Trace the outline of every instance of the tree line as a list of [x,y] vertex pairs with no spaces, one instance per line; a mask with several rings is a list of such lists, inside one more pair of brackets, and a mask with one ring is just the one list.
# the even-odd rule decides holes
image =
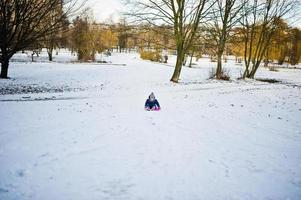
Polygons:
[[0,78],[7,78],[8,73],[9,61],[10,59],[16,52],[21,51],[27,48],[33,48],[42,41],[51,42],[52,36],[57,34],[57,32],[63,28],[63,22],[71,16],[76,11],[76,0],[0,0],[0,51],[1,71]]
[[[172,35],[175,42],[177,54],[177,60],[174,72],[170,81],[178,82],[180,75],[182,66],[185,61],[185,56],[191,52],[195,51],[195,46],[198,46],[197,42],[202,41],[206,52],[209,48],[217,59],[217,65],[215,75],[216,79],[223,79],[222,58],[231,43],[235,46],[239,44],[241,48],[237,53],[244,58],[245,69],[242,78],[253,78],[258,68],[264,59],[268,61],[271,57],[269,55],[273,45],[279,45],[278,48],[282,45],[282,54],[290,49],[290,63],[295,64],[299,61],[300,53],[298,41],[300,40],[300,31],[296,29],[287,33],[282,30],[286,20],[293,17],[297,14],[300,3],[298,0],[179,0],[149,0],[145,1],[131,0],[131,10],[128,14],[134,22],[147,23],[155,27],[165,24],[172,28]],[[284,34],[286,38],[293,40],[293,46],[289,47],[285,47],[288,43],[284,45],[280,35],[276,34]]]
[[30,50],[34,53],[38,54],[41,48],[46,48],[50,62],[53,58],[53,51],[58,48],[67,48],[76,53],[79,61],[95,61],[95,54],[106,51],[110,52],[114,47],[118,52],[135,50],[141,52],[159,52],[164,49],[177,55],[177,61],[170,81],[178,82],[183,64],[186,62],[188,56],[200,57],[204,54],[210,55],[217,63],[215,78],[220,79],[226,79],[221,61],[225,55],[233,55],[246,66],[242,78],[253,78],[261,63],[267,64],[276,61],[280,64],[287,62],[294,65],[299,63],[301,55],[301,33],[300,29],[289,26],[287,20],[299,5],[297,0],[250,0],[162,0],[132,1],[128,3],[130,7],[129,11],[119,23],[112,23],[104,24],[96,23],[88,10],[79,13],[77,0],[2,0],[0,4],[0,44],[1,78],[7,78],[9,60],[17,51]]

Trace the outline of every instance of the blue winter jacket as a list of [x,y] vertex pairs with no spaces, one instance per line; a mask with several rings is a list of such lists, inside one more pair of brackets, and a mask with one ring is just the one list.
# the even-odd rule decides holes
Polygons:
[[152,101],[149,99],[147,99],[145,103],[145,107],[147,108],[147,107],[151,109],[154,108],[160,108],[159,102],[155,99],[156,100]]

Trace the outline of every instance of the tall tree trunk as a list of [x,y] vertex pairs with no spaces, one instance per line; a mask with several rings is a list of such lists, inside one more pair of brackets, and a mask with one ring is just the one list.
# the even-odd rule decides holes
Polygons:
[[47,48],[48,57],[49,61],[53,61],[53,50],[54,49],[50,48],[48,50]]
[[261,62],[261,60],[259,61],[257,61],[253,64],[251,72],[248,74],[247,78],[254,79],[255,74],[257,70],[258,69]]
[[31,61],[34,62],[34,52],[32,52],[31,57]]
[[217,58],[217,64],[216,75],[216,79],[220,79],[222,75],[222,54],[220,53],[218,53]]
[[247,77],[247,78],[254,79],[255,73],[255,72],[256,71],[252,70]]
[[249,70],[252,57],[253,46],[255,30],[255,26],[254,23],[251,27],[247,26],[245,32],[246,30],[244,49],[244,54],[245,70],[242,78],[244,79],[249,77],[250,72]]
[[249,68],[247,66],[243,74],[242,78],[244,79],[248,77],[249,75]]
[[52,52],[50,53],[49,51],[48,55],[49,61],[53,61],[53,57]]
[[190,59],[189,65],[190,69],[192,66],[192,62],[194,54],[194,49],[193,47]]
[[185,54],[183,50],[179,50],[181,51],[178,51],[177,59],[175,68],[174,72],[170,81],[177,83],[178,83],[178,82],[180,75],[182,67],[184,60]]
[[8,72],[9,62],[9,58],[4,56],[5,55],[2,55],[1,68],[1,73],[0,78],[6,79],[7,77],[8,79]]

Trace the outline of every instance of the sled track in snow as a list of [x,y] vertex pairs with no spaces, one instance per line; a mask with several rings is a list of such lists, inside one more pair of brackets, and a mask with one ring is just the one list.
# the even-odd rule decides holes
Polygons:
[[[258,81],[251,83],[253,82],[246,82],[242,85],[238,83],[240,82],[235,81],[223,82],[218,81],[212,82],[208,81],[202,82],[194,81],[196,82],[185,82],[179,83],[179,84],[187,86],[194,85],[198,85],[203,87],[189,89],[193,91],[196,90],[217,90],[222,88],[227,89],[231,89],[250,90],[265,90],[271,86],[284,86],[288,87],[301,89],[301,85],[280,80],[278,80],[274,83],[270,83],[258,80]],[[222,85],[215,86],[213,85],[217,83],[219,83]]]
[[20,102],[37,101],[49,101],[70,100],[75,100],[86,99],[89,97],[57,97],[53,98],[30,98],[14,99],[4,99],[0,100],[0,102]]

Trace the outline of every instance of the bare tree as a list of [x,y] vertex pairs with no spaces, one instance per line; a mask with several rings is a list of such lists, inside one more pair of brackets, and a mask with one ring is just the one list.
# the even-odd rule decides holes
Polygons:
[[139,1],[135,0],[135,6],[130,15],[135,17],[139,21],[145,21],[155,26],[164,24],[173,27],[173,36],[176,44],[177,56],[176,66],[175,67],[174,72],[171,78],[171,82],[178,82],[180,75],[185,56],[191,47],[193,41],[196,37],[197,31],[202,19],[205,17],[209,10],[212,6],[212,0],[153,0]]
[[224,53],[226,44],[229,40],[231,35],[232,28],[239,22],[240,17],[239,13],[243,7],[244,3],[238,2],[238,0],[217,0],[217,1],[212,10],[212,17],[208,24],[208,32],[210,36],[214,42],[214,46],[215,46],[214,50],[217,57],[217,61],[216,76],[217,80],[222,78],[222,57]]
[[242,24],[243,26],[242,33],[244,36],[244,50],[245,70],[242,78],[253,78],[265,55],[273,35],[274,35],[278,25],[279,20],[285,18],[289,17],[300,2],[297,0],[253,0],[251,1],[244,1],[245,5],[243,11]]
[[[51,32],[42,39],[44,40],[43,43],[45,48],[46,48],[48,56],[49,61],[53,61],[53,51],[57,48],[64,46],[64,43],[63,45],[66,35],[66,34],[69,30],[69,24],[70,24],[67,18],[65,19],[61,19],[63,20],[59,23],[62,23],[62,27],[59,29],[57,29],[52,32]],[[52,23],[54,19],[49,19],[49,23]]]
[[117,29],[116,29],[118,33],[118,46],[120,54],[123,50],[127,50],[128,46],[128,40],[130,36],[130,26],[127,24],[126,19],[121,19],[120,23],[118,25]]
[[301,30],[297,28],[294,28],[290,30],[291,48],[289,54],[289,60],[291,65],[296,65],[300,61],[301,55]]
[[102,32],[102,28],[101,24],[98,24],[93,21],[93,17],[89,16],[89,13],[84,12],[79,16],[75,19],[73,21],[73,26],[71,30],[71,34],[72,36],[71,41],[73,49],[77,52],[78,60],[83,61],[95,61],[95,57],[97,52],[99,53],[103,51],[105,48],[104,44],[105,45],[102,41],[102,36],[103,38]]
[[[62,28],[62,20],[74,13],[76,5],[76,0],[0,0],[0,46],[1,52],[0,56],[1,64],[1,73],[0,78],[7,78],[10,58],[17,52],[26,48],[36,41]],[[49,24],[48,18],[54,19]],[[53,12],[58,10],[62,10],[62,12]]]
[[149,24],[142,24],[144,25],[139,25],[134,28],[136,29],[134,33],[134,34],[137,40],[137,48],[138,46],[140,51],[146,51],[144,50],[150,51],[154,50],[154,49],[159,51],[160,50],[175,49],[174,41],[172,35],[173,37],[173,32],[171,27],[169,26],[161,25],[163,26],[153,26]]

